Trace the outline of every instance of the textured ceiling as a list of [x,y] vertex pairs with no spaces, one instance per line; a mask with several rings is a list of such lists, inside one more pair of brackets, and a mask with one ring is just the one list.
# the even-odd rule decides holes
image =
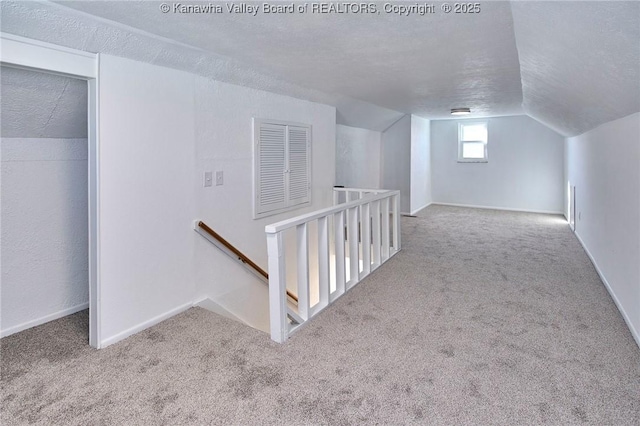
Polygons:
[[6,67],[2,66],[0,70],[0,108],[1,130],[0,135],[4,137],[45,138],[87,138],[87,85],[86,81],[79,80],[48,74]]
[[513,15],[516,28],[516,38],[520,60],[524,101],[523,108],[527,114],[565,135],[576,135],[609,121],[640,111],[640,2],[513,2]]
[[107,53],[188,71],[216,79],[336,106],[339,123],[381,131],[407,112],[433,119],[448,118],[449,108],[469,105],[478,117],[526,113],[563,134],[572,136],[611,120],[638,111],[640,54],[638,2],[481,2],[481,13],[472,15],[443,14],[437,2],[435,13],[423,16],[331,14],[259,15],[253,16],[224,13],[212,15],[160,13],[159,2],[98,2],[94,1],[49,3],[2,1],[2,31],[81,49]]
[[504,115],[521,113],[522,96],[518,57],[514,38],[510,6],[508,2],[490,2],[483,5],[480,14],[454,16],[439,12],[425,16],[384,13],[374,16],[367,14],[256,14],[183,15],[172,13],[164,14],[159,11],[159,2],[60,2],[70,7],[196,47],[227,56],[295,84],[328,93],[338,93],[401,112],[418,114],[434,118],[448,117],[450,108],[464,105],[483,115]]
[[193,47],[134,28],[49,2],[33,1],[4,1],[0,2],[1,27],[4,32],[90,52],[99,52],[190,72],[220,81],[227,82],[335,106],[339,123],[376,130],[384,130],[405,114],[341,94],[332,94],[300,86],[229,57]]

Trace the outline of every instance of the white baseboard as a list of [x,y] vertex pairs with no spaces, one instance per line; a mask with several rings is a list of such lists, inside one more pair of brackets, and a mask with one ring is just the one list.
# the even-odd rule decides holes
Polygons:
[[23,323],[9,328],[4,330],[0,331],[0,337],[5,337],[30,328],[64,317],[89,308],[89,302],[78,305],[44,316],[40,318]]
[[469,208],[486,209],[495,210],[510,211],[521,212],[534,213],[547,214],[562,215],[565,214],[561,211],[535,210],[514,208],[491,206],[472,205],[466,204],[449,203],[439,202],[433,202],[430,204],[438,205]]
[[594,258],[587,247],[584,242],[576,232],[573,233],[582,246],[587,255],[591,261],[599,276],[621,314],[631,333],[637,345],[640,347],[640,333],[634,326],[629,315],[626,312],[613,290],[608,281],[602,272]]
[[434,203],[430,202],[415,210],[411,213],[411,215],[415,215],[422,210],[426,208],[432,204]]
[[227,318],[241,323],[246,325],[246,322],[241,319],[225,307],[216,302],[212,299],[208,297],[205,297],[193,303],[193,306],[197,306]]
[[98,349],[102,349],[106,347],[122,340],[130,336],[146,329],[180,313],[181,313],[195,305],[191,302],[179,306],[164,313],[152,318],[126,330],[108,338],[102,339],[99,343]]

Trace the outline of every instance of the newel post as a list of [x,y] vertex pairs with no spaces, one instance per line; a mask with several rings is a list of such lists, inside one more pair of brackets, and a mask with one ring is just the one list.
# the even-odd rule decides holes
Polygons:
[[287,304],[286,299],[285,261],[282,235],[279,231],[275,233],[267,233],[267,240],[269,279],[269,297],[270,319],[270,325],[271,339],[279,343],[284,343],[288,338]]

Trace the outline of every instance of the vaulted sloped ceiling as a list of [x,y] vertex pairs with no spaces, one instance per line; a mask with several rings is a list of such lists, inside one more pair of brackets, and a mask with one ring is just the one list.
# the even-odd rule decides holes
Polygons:
[[617,1],[597,2],[513,2],[512,7],[522,80],[524,112],[564,135],[574,135],[582,133],[606,122],[640,111],[640,2],[621,2]]
[[231,14],[200,14],[160,13],[160,2],[18,2],[2,1],[2,31],[86,50],[103,52],[193,72],[220,80],[337,106],[338,122],[381,131],[404,114],[411,113],[434,119],[449,118],[449,108],[467,106],[478,116],[494,116],[526,113],[566,136],[579,134],[598,125],[640,110],[640,46],[638,2],[482,2],[480,14],[443,14],[437,1],[433,14],[404,16],[384,11],[384,2],[376,3],[379,14]]
[[[80,50],[114,55],[162,66],[190,72],[217,80],[336,106],[338,123],[382,131],[405,114],[341,94],[332,94],[297,85],[250,65],[242,63],[232,58],[191,46],[119,23],[115,20],[109,20],[50,2],[42,1],[0,1],[1,31]],[[148,16],[136,14],[136,2],[85,2],[79,2],[65,5],[80,7],[94,4],[99,11],[120,10],[125,15],[130,12],[143,21]],[[146,2],[138,4],[150,13],[158,13],[159,2]]]
[[[518,61],[509,2],[487,2],[480,14],[452,17],[441,12],[425,16],[414,15],[406,16],[391,13],[371,14],[260,14],[256,15],[223,13],[215,16],[185,15],[159,12],[159,3],[150,2],[73,2],[64,4],[76,9],[231,58],[251,66],[257,71],[277,76],[296,85],[331,94],[341,94],[393,110],[433,117],[447,117],[450,108],[465,104],[481,114],[503,115],[521,113],[522,94]],[[378,8],[382,9],[385,3],[379,3]]]

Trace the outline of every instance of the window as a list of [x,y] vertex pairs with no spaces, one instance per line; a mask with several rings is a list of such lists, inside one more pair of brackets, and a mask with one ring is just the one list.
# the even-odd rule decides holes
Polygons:
[[297,123],[288,123],[279,121],[254,119],[254,218],[260,218],[311,204],[311,173],[310,160],[311,126]]
[[460,123],[458,128],[459,132],[458,137],[458,162],[488,162],[487,149],[488,135],[486,122],[475,122],[473,123]]

